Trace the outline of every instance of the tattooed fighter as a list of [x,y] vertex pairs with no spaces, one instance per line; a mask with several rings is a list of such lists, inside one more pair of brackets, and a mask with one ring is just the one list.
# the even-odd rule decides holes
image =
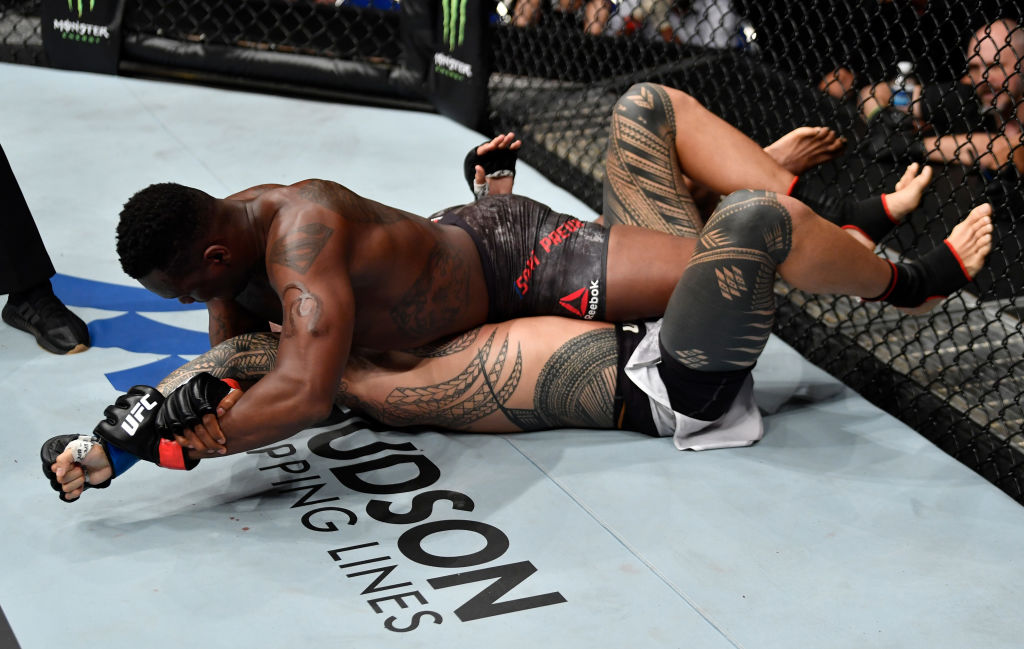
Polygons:
[[[620,321],[660,316],[694,249],[702,223],[678,177],[682,172],[719,194],[748,186],[789,190],[800,182],[754,143],[682,93],[651,84],[637,84],[617,104],[610,144],[605,218],[614,227],[586,223],[520,196],[495,196],[449,211],[438,224],[362,197],[335,183],[313,179],[287,186],[262,184],[221,200],[177,184],[154,185],[137,193],[126,203],[119,222],[117,249],[125,272],[162,297],[208,303],[212,344],[244,332],[265,331],[269,321],[282,326],[276,367],[228,413],[222,423],[224,430],[256,440],[294,434],[328,416],[352,349],[393,350],[419,346],[484,323],[531,315],[573,315],[584,319]],[[852,209],[850,222],[863,228],[893,225],[883,206],[900,217],[917,205],[924,185],[918,176],[886,200],[875,198],[871,210]],[[950,255],[945,270],[956,271],[955,283],[937,283],[934,293],[944,295],[968,279]],[[808,246],[832,246],[815,232],[832,227],[823,221],[807,232]],[[716,159],[727,145],[737,153],[726,165],[701,165],[697,161]],[[682,237],[651,231],[657,218]],[[820,222],[808,209],[806,220]]]
[[[771,332],[774,315],[773,283],[777,272],[794,286],[810,292],[850,294],[910,307],[961,284],[980,269],[991,247],[991,206],[978,206],[957,226],[943,244],[913,262],[894,264],[880,257],[794,199],[762,191],[741,191],[726,197],[701,232],[689,265],[674,289],[662,320],[619,325],[555,318],[529,318],[480,326],[436,346],[402,351],[376,351],[318,347],[318,338],[328,338],[340,319],[319,299],[287,274],[280,280],[290,311],[281,334],[245,334],[222,343],[173,374],[156,389],[139,385],[109,409],[92,437],[61,436],[46,442],[42,452],[44,471],[65,501],[77,498],[86,486],[102,486],[128,468],[136,455],[165,466],[164,455],[153,450],[171,428],[178,431],[176,442],[193,465],[201,458],[246,451],[276,442],[295,432],[282,425],[274,402],[264,403],[262,411],[243,411],[289,360],[289,345],[308,345],[325,354],[349,359],[329,388],[332,401],[361,410],[388,425],[434,425],[456,430],[498,432],[560,427],[622,428],[673,438],[679,448],[751,444],[761,436],[760,416],[753,404],[750,373]],[[223,401],[209,396],[219,381],[203,371],[250,386],[243,396],[238,390]],[[289,368],[299,382],[317,380],[317,369]],[[129,419],[142,405],[154,408],[157,415]],[[136,429],[127,437],[117,429],[123,421]],[[253,425],[238,425],[241,416],[254,418]],[[208,412],[196,426],[195,412]]]

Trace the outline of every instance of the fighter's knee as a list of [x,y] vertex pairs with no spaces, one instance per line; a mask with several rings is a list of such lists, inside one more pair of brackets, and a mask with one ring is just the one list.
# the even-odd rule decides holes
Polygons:
[[655,123],[666,120],[672,113],[672,106],[675,102],[669,92],[679,92],[665,86],[651,82],[640,82],[632,85],[617,101],[613,109],[612,122],[626,116],[631,121],[643,120],[649,128]]
[[645,81],[635,83],[629,88],[619,100],[620,101],[627,97],[641,95],[648,93],[662,93],[666,87],[660,84],[655,83],[653,82]]
[[766,190],[740,190],[725,197],[710,218],[700,238],[710,241],[721,241],[739,248],[760,250],[769,254],[778,263],[782,263],[788,255],[792,245],[793,220],[791,211],[799,202]]

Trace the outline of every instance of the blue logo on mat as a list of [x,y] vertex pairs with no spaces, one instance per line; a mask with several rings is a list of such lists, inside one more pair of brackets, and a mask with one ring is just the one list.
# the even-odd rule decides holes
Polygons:
[[93,348],[119,348],[130,352],[163,355],[161,359],[136,367],[104,374],[116,390],[123,392],[138,384],[155,385],[172,371],[188,361],[182,356],[194,356],[210,350],[208,333],[170,325],[153,320],[139,313],[204,310],[203,304],[184,305],[177,301],[162,298],[140,287],[133,287],[57,274],[51,280],[55,293],[69,306],[85,307],[124,312],[109,318],[92,320],[88,325]]

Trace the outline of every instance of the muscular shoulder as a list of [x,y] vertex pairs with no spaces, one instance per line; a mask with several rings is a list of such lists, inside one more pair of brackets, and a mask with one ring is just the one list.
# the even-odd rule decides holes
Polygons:
[[316,206],[325,210],[352,224],[387,225],[406,220],[410,218],[419,219],[416,215],[409,213],[362,196],[342,185],[331,181],[319,180],[305,180],[286,188],[296,205],[307,207]]
[[226,197],[226,200],[253,200],[261,196],[266,192],[284,187],[282,184],[271,184],[262,184],[247,188],[236,193]]

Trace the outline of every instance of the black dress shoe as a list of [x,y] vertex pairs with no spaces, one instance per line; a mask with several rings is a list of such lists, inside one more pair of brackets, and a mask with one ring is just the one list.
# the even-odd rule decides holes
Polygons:
[[54,294],[48,281],[43,284],[25,292],[11,294],[2,312],[2,320],[11,326],[32,334],[40,346],[50,352],[57,354],[69,354],[82,352],[90,347],[90,339],[88,329],[85,323],[65,306]]

